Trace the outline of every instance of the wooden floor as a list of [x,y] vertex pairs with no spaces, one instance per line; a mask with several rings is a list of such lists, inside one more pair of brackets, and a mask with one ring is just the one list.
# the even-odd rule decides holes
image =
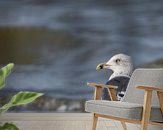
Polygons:
[[[85,113],[5,113],[7,114],[2,114],[0,117],[0,122],[2,123],[7,121],[8,122],[12,122],[16,123],[20,130],[91,130],[91,114]],[[100,118],[97,128],[97,130],[123,130],[121,124],[118,122],[110,120],[108,120]]]

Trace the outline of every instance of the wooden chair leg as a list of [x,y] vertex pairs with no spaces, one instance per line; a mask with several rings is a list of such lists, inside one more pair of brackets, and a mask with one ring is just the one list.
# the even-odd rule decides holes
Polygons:
[[95,115],[95,114],[94,112],[93,116],[92,129],[92,130],[96,130],[98,118],[99,117]]
[[157,92],[157,94],[159,101],[160,106],[162,114],[163,114],[163,92]]
[[116,90],[114,89],[108,89],[109,95],[111,99],[111,101],[117,101]]
[[152,91],[145,91],[144,99],[143,112],[142,120],[141,125],[141,130],[147,130],[148,124],[149,124],[150,114],[151,109],[152,95]]
[[121,121],[122,126],[124,130],[127,130],[127,126],[126,126],[125,122]]
[[142,123],[141,128],[141,130],[147,130],[148,124],[146,123]]

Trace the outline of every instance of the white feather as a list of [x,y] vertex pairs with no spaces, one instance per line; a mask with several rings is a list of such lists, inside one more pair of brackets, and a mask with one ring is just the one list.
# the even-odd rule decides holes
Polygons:
[[[133,66],[132,61],[130,57],[130,56],[123,54],[116,54],[118,55],[114,55],[106,64],[110,65],[109,66],[108,70],[109,69],[110,69],[114,72],[113,73],[110,77],[109,80],[115,77],[119,76],[123,76],[130,77],[133,71]],[[115,62],[118,60],[120,62]]]

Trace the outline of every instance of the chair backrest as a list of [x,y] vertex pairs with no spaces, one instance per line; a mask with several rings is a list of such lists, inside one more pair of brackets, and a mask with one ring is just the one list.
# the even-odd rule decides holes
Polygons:
[[[157,69],[145,69],[141,68],[143,69],[136,69],[133,73],[130,80],[124,97],[123,101],[126,102],[136,103],[143,104],[144,98],[144,91],[139,89],[136,89],[137,86],[142,86],[140,85],[155,87],[163,88],[163,68]],[[157,99],[156,91],[153,95],[152,102],[152,106],[159,106],[158,97]]]

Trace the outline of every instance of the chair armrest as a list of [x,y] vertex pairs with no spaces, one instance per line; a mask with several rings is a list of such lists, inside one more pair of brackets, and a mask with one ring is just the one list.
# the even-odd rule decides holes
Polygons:
[[117,89],[119,87],[111,85],[100,84],[94,83],[89,83],[88,81],[87,85],[91,87],[97,87],[104,88],[113,89]]
[[158,87],[154,87],[146,86],[138,86],[135,88],[139,89],[142,89],[148,91],[154,91],[163,92],[163,89]]
[[101,92],[102,88],[107,88],[109,93],[109,95],[112,101],[117,101],[116,90],[118,87],[116,86],[102,84],[92,83],[87,83],[87,85],[91,87],[95,87],[94,100],[99,100],[101,97]]
[[147,123],[149,122],[151,110],[152,96],[153,91],[156,91],[157,93],[158,99],[159,101],[162,114],[163,114],[163,101],[162,103],[163,99],[163,89],[158,87],[146,86],[138,86],[135,88],[145,90],[144,99],[143,112],[142,119],[142,123]]

